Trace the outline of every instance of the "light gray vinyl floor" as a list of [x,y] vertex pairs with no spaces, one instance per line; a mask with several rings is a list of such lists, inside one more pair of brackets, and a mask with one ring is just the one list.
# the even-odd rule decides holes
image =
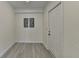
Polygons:
[[52,56],[48,50],[46,50],[44,46],[42,45],[44,44],[34,43],[16,43],[9,51],[8,50],[6,54],[4,54],[3,58],[51,58],[55,56]]

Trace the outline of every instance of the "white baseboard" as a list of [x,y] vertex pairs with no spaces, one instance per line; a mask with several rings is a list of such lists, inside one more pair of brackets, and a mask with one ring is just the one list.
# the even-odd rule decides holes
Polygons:
[[40,42],[36,41],[37,42],[33,41],[16,41],[19,43],[43,43],[42,41],[38,41]]
[[48,51],[49,49],[46,44],[43,43],[43,44]]
[[5,49],[1,54],[0,52],[0,59],[12,46],[16,43],[11,43],[13,44],[9,44],[11,45]]
[[55,54],[51,52],[49,48],[43,43],[43,47],[44,46],[46,50],[48,50],[53,57],[54,58],[56,58]]

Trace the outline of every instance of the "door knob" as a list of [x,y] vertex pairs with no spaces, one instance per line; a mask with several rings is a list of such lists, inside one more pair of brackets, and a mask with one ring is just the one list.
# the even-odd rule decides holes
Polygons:
[[49,30],[48,32],[48,36],[50,36],[51,35]]

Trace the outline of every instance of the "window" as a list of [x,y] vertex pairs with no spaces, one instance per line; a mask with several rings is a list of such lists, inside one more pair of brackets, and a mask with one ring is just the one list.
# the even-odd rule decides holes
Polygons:
[[34,18],[24,18],[24,28],[29,28],[27,27],[34,28]]

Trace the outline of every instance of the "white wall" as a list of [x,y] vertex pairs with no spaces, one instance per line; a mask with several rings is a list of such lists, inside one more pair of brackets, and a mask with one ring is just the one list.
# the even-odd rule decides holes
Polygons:
[[[16,14],[17,22],[17,41],[19,42],[23,42],[30,43],[28,42],[35,43],[41,43],[43,39],[43,31],[42,33],[43,29],[42,26],[43,26],[42,22],[43,24],[42,20],[43,22],[43,15],[44,14],[40,13],[35,12],[37,13],[33,12],[29,13],[31,12],[27,13],[25,13],[21,14],[23,13],[19,14],[21,13]],[[25,16],[27,18],[34,17],[35,18],[34,22],[35,20],[35,27],[33,28],[24,28],[24,20]]]
[[14,12],[12,8],[8,3],[9,2],[1,2],[0,0],[0,57],[4,54],[6,50],[8,50],[9,47],[14,44],[15,40],[15,17]]
[[[77,2],[73,1],[75,2],[65,2],[63,3],[63,7],[64,11],[63,9],[64,14],[63,12],[64,16],[64,43],[63,41],[64,45],[63,43],[64,47],[63,52],[63,57],[68,57],[66,58],[71,57],[79,57],[79,2]],[[46,9],[50,9],[48,7],[50,6],[46,7],[44,10],[44,22],[43,20],[44,24],[44,35],[43,33],[44,37],[44,43],[47,47],[48,43],[47,45],[48,36],[47,38],[48,34],[47,36],[48,28],[48,11],[47,13],[48,10]],[[52,2],[51,1],[48,5],[50,4],[51,5],[50,3],[52,3],[52,7],[54,3]]]
[[75,2],[64,2],[64,57],[79,57],[79,2],[77,1],[78,2],[73,1]]

